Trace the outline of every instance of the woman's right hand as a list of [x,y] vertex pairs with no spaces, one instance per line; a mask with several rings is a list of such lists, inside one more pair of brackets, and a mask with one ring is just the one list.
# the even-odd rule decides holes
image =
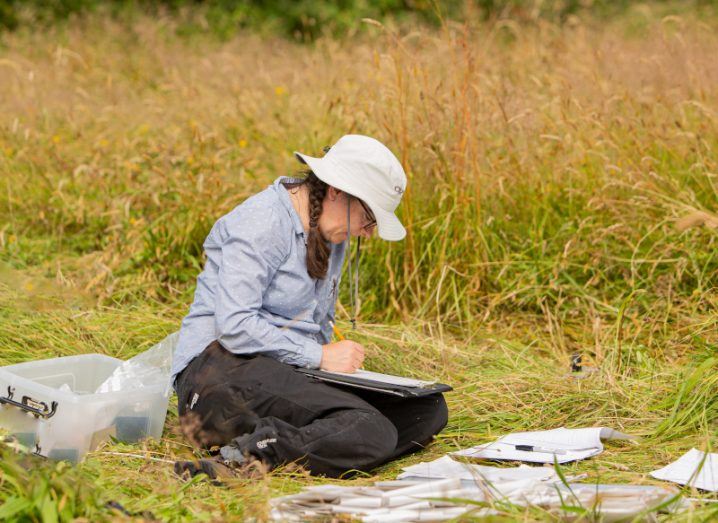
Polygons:
[[336,372],[353,373],[362,366],[365,357],[364,348],[361,344],[348,340],[343,340],[322,346],[322,357],[320,367],[323,370]]

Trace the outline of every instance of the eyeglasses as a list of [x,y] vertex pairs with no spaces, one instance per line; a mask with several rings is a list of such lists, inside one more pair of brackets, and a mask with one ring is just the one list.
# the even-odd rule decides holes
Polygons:
[[363,209],[365,214],[364,216],[364,220],[366,224],[362,226],[363,229],[368,231],[372,229],[377,223],[373,213],[360,198],[356,198],[359,202]]

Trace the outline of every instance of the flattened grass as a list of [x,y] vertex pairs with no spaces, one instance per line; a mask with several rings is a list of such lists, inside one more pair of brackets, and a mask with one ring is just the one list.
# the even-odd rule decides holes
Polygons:
[[[718,443],[715,430],[718,364],[712,356],[697,355],[693,362],[678,366],[664,361],[638,367],[624,377],[610,376],[605,369],[581,375],[570,373],[567,360],[553,351],[551,338],[538,323],[519,327],[505,320],[473,334],[472,341],[446,336],[442,342],[418,326],[366,325],[358,337],[370,349],[369,367],[375,370],[436,377],[456,387],[447,397],[451,413],[449,425],[433,445],[419,456],[411,456],[380,468],[374,475],[346,481],[369,483],[377,479],[394,477],[403,465],[439,457],[442,453],[486,441],[509,431],[554,427],[609,426],[640,436],[640,444],[609,443],[601,456],[562,467],[565,474],[587,474],[589,481],[661,484],[647,476],[651,470],[674,459],[691,447],[714,449]],[[204,481],[182,482],[173,475],[171,461],[197,455],[184,441],[179,430],[173,396],[162,441],[133,445],[108,443],[89,455],[83,464],[73,468],[16,456],[4,449],[6,475],[21,482],[22,488],[10,481],[0,486],[0,492],[6,503],[16,498],[29,502],[20,513],[29,516],[54,507],[62,520],[59,501],[66,496],[72,514],[94,520],[122,515],[106,503],[115,501],[136,517],[153,516],[162,520],[238,520],[267,517],[267,499],[321,481],[295,469],[280,470],[259,481],[236,481],[226,488],[217,488]],[[5,285],[0,288],[0,303],[5,316],[0,324],[0,342],[4,346],[3,363],[86,352],[101,352],[126,358],[173,329],[179,317],[164,316],[158,307],[87,308],[80,313],[60,301],[40,312],[19,310],[11,305],[23,296]],[[540,511],[504,507],[506,520],[551,520],[554,516]],[[712,504],[682,516],[687,521],[705,520],[712,510]],[[16,463],[23,463],[33,471],[28,477]],[[520,341],[521,334],[531,341]]]

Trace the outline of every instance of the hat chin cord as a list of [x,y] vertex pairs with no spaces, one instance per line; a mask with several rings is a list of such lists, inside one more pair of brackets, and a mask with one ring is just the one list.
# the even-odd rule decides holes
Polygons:
[[359,299],[358,291],[359,287],[360,250],[361,242],[361,236],[357,238],[356,258],[355,267],[355,272],[352,271],[351,233],[350,221],[351,207],[351,200],[352,196],[347,194],[347,246],[346,251],[348,259],[349,283],[350,290],[351,316],[350,320],[352,325],[352,330],[356,330],[356,325],[358,313]]

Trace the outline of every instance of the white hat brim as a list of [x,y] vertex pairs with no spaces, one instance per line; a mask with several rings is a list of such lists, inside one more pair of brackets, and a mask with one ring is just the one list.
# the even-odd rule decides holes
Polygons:
[[404,239],[407,231],[395,213],[386,211],[379,207],[370,205],[370,202],[366,202],[372,211],[377,221],[377,232],[379,237],[387,241],[399,241]]
[[370,199],[362,195],[361,187],[352,183],[352,178],[337,165],[328,165],[325,159],[313,157],[298,152],[294,152],[297,159],[308,166],[320,180],[335,188],[359,198],[368,205],[374,215],[377,222],[377,231],[380,238],[387,241],[401,241],[406,235],[406,230],[394,212],[386,211]]

